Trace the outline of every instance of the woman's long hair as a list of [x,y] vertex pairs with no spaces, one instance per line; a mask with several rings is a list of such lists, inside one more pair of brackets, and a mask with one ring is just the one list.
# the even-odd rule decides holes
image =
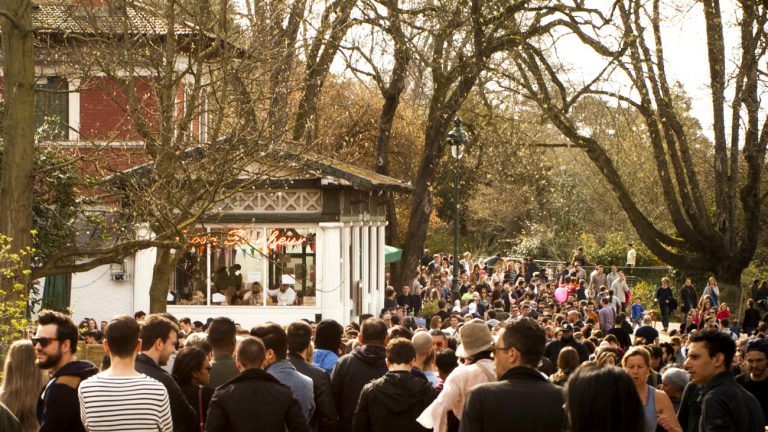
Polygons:
[[193,375],[201,369],[207,356],[206,352],[199,348],[194,347],[192,348],[186,348],[176,356],[173,366],[172,375],[180,387],[193,383]]
[[5,361],[3,373],[3,382],[0,391],[0,402],[4,403],[14,414],[18,419],[24,432],[38,431],[39,425],[36,416],[36,405],[39,392],[45,384],[42,370],[36,364],[36,352],[30,340],[20,340],[13,343],[9,349]]
[[569,420],[571,432],[643,432],[645,420],[642,403],[631,378],[622,369],[613,366],[599,367],[591,365],[586,365],[577,369],[570,377],[566,386],[566,409]]
[[556,383],[561,383],[567,380],[569,377],[579,365],[579,354],[573,347],[567,346],[562,348],[558,355],[557,362],[558,371],[552,375],[552,381]]

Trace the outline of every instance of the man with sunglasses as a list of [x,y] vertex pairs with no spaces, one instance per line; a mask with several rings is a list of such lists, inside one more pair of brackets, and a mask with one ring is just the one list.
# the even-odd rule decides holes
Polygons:
[[77,391],[81,381],[98,373],[98,369],[91,362],[76,360],[75,355],[77,350],[78,330],[71,318],[61,313],[52,311],[44,311],[39,314],[36,334],[32,341],[37,354],[37,366],[49,372],[51,379],[42,391],[36,407],[37,417],[40,424],[40,431],[47,432],[57,431],[76,432],[85,430],[80,420],[80,412]]
[[518,431],[560,432],[563,428],[564,420],[562,407],[564,402],[562,390],[551,383],[536,369],[544,353],[546,339],[545,331],[535,320],[528,318],[521,318],[518,322],[506,322],[500,330],[494,348],[494,365],[499,381],[481,384],[470,390],[466,400],[460,426],[461,432],[478,431],[505,431],[510,429],[510,419],[515,419],[514,428]]

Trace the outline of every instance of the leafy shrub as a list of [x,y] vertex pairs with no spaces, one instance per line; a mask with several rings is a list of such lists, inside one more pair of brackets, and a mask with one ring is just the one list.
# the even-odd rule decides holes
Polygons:
[[437,313],[439,309],[438,306],[437,301],[424,301],[421,309],[419,313],[419,316],[424,318],[429,319]]

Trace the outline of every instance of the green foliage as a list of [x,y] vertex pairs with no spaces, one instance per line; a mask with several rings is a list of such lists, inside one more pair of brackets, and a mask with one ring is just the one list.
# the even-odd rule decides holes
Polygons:
[[632,241],[637,254],[637,266],[653,266],[662,264],[641,242],[628,238],[624,232],[614,232],[604,236],[604,240],[601,243],[595,235],[584,233],[579,236],[581,243],[585,250],[589,259],[596,264],[623,266],[626,262],[627,244]]
[[21,337],[29,322],[26,317],[27,299],[27,289],[22,281],[30,274],[30,270],[22,268],[23,257],[35,253],[31,247],[18,252],[11,250],[11,238],[0,233],[0,279],[13,281],[11,291],[0,290],[0,353],[4,353],[9,345],[15,340]]
[[638,281],[635,286],[632,290],[631,303],[634,303],[637,298],[641,299],[641,303],[646,310],[657,309],[654,301],[656,290],[656,284],[650,283],[646,281]]
[[[71,246],[76,234],[76,220],[86,220],[84,213],[85,207],[93,201],[83,197],[80,191],[92,185],[88,177],[70,154],[66,155],[43,144],[41,138],[48,132],[45,125],[38,131],[35,148],[35,176],[33,190],[33,226],[37,234],[34,238],[34,262],[45,261],[51,254]],[[101,220],[92,220],[92,215],[88,221],[91,226],[99,224]],[[3,148],[0,141],[0,161],[2,160]]]
[[439,309],[438,306],[437,301],[426,301],[422,303],[422,307],[419,313],[419,316],[424,318],[429,319],[437,313]]

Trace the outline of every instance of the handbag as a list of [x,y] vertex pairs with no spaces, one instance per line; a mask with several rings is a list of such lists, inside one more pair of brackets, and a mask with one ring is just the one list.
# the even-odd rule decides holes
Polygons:
[[671,297],[670,300],[669,307],[670,311],[676,310],[678,306],[678,302],[675,297]]

